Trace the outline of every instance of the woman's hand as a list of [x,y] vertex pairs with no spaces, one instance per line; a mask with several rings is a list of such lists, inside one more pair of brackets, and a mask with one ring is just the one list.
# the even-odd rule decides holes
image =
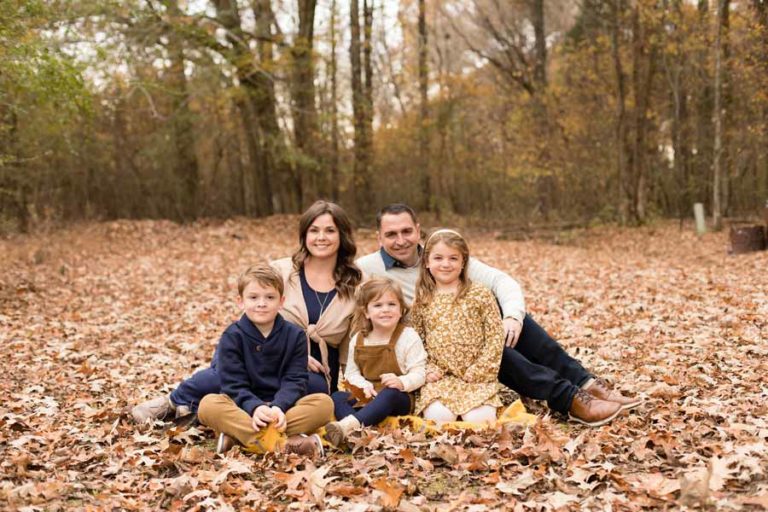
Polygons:
[[387,373],[380,376],[381,380],[383,386],[390,388],[397,389],[404,392],[404,387],[402,382],[399,377],[392,373]]
[[310,355],[308,358],[308,370],[312,372],[323,374],[326,373],[325,369],[321,362],[316,359]]
[[431,371],[426,374],[426,381],[429,383],[433,383],[438,381],[442,379],[442,373],[438,371]]

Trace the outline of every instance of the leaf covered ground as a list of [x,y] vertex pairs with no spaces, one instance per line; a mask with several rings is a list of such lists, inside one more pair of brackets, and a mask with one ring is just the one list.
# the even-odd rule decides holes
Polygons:
[[[548,414],[544,405],[527,401],[528,409],[541,419],[532,427],[515,426],[481,433],[448,432],[434,438],[406,429],[383,432],[365,431],[353,440],[353,453],[331,452],[315,465],[299,458],[260,457],[234,452],[226,457],[214,456],[212,433],[202,428],[182,429],[171,424],[140,430],[127,420],[126,407],[170,390],[175,383],[209,361],[219,334],[235,317],[234,278],[247,264],[288,255],[295,245],[296,217],[179,225],[163,221],[117,222],[78,225],[67,230],[0,241],[0,391],[0,508],[34,510],[84,509],[259,510],[302,509],[355,510],[638,510],[665,509],[756,510],[768,507],[768,319],[768,252],[728,257],[726,234],[709,234],[700,239],[672,224],[629,230],[603,228],[566,234],[556,244],[539,241],[506,241],[489,233],[467,232],[475,255],[515,276],[525,288],[529,311],[594,372],[647,397],[646,405],[601,428],[586,428]],[[376,248],[372,231],[357,232],[362,254]]]

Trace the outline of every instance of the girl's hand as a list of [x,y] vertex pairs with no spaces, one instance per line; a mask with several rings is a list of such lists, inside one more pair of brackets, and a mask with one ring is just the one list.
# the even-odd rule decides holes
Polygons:
[[433,371],[426,374],[426,381],[429,383],[433,383],[438,381],[442,378],[442,374],[441,373],[436,371]]
[[320,361],[309,355],[308,360],[308,370],[312,372],[323,374],[325,373],[324,367]]
[[377,396],[377,392],[373,386],[368,386],[362,389],[364,393],[366,398],[370,399],[376,396]]
[[388,388],[392,388],[400,390],[400,391],[404,391],[404,387],[399,377],[392,373],[381,374],[381,381],[384,386]]
[[258,431],[267,426],[271,422],[273,421],[273,408],[267,405],[260,405],[254,410],[252,418],[252,426],[255,431]]

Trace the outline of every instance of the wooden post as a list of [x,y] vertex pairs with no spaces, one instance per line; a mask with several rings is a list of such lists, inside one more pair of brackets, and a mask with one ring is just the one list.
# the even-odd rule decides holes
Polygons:
[[704,207],[703,203],[694,203],[694,211],[696,226],[697,234],[702,235],[706,233],[706,225]]

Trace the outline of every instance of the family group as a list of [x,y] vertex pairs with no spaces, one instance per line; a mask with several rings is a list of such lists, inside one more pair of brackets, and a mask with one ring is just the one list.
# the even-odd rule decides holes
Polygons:
[[[210,365],[179,384],[171,393],[133,407],[132,416],[137,423],[196,413],[200,422],[218,432],[217,452],[224,453],[236,443],[251,451],[264,452],[264,436],[269,430],[282,433],[278,450],[316,457],[323,452],[323,443],[315,432],[325,426],[325,439],[332,445],[342,447],[350,431],[377,424],[389,416],[416,414],[440,424],[460,419],[474,423],[495,422],[501,403],[499,392],[503,384],[525,397],[546,401],[549,407],[577,422],[592,426],[603,425],[642,401],[626,396],[586,370],[579,361],[569,355],[526,311],[521,287],[512,277],[471,257],[466,239],[454,229],[437,229],[423,240],[415,211],[406,204],[391,204],[379,210],[376,220],[380,250],[357,259],[352,224],[343,209],[332,202],[318,201],[303,214],[299,223],[299,247],[292,257],[249,268],[238,277],[237,305],[244,314],[224,331]],[[345,382],[338,386],[341,372]]]

